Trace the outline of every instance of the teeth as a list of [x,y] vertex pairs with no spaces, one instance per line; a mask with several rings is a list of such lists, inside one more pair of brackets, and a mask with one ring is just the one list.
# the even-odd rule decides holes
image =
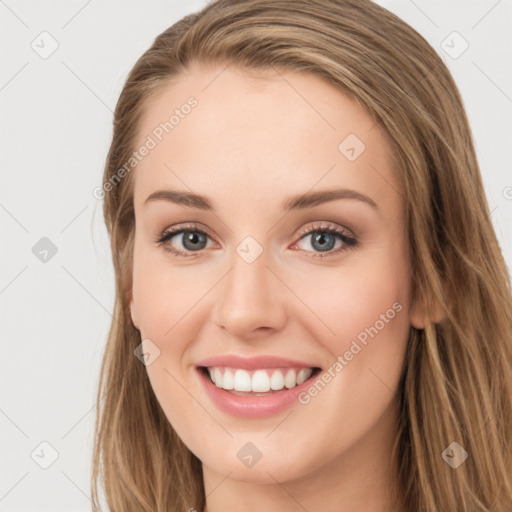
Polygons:
[[235,373],[234,380],[234,389],[237,391],[243,391],[248,392],[252,391],[251,382],[251,377],[247,371],[241,369],[237,369]]
[[223,389],[230,390],[234,389],[234,374],[228,369],[226,369],[223,376]]
[[295,386],[296,384],[296,373],[294,369],[289,369],[284,378],[284,385],[289,389]]
[[298,386],[299,385],[301,384],[311,376],[311,369],[307,369],[303,368],[297,374],[296,381]]
[[293,368],[287,369],[259,369],[252,372],[242,369],[214,367],[208,367],[208,372],[213,383],[220,388],[242,392],[266,393],[272,391],[278,391],[286,388],[290,389],[301,384],[311,376],[313,372],[313,368],[301,368],[297,370]]
[[217,387],[222,388],[223,386],[223,375],[220,370],[220,369],[216,367],[214,370],[214,381]]
[[270,391],[270,378],[264,370],[257,370],[252,377],[252,391],[257,392],[266,392]]
[[284,385],[284,379],[283,374],[279,371],[274,371],[270,379],[270,388],[273,390],[279,390],[283,389]]

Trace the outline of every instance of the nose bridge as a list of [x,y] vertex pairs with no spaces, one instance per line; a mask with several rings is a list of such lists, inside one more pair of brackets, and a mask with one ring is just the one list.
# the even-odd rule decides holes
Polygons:
[[237,337],[247,337],[255,330],[263,327],[267,329],[281,329],[285,315],[284,307],[277,289],[279,285],[274,275],[267,267],[270,263],[270,254],[251,237],[247,237],[236,249],[231,260],[231,270],[226,276],[219,288],[215,309],[215,322],[229,331]]

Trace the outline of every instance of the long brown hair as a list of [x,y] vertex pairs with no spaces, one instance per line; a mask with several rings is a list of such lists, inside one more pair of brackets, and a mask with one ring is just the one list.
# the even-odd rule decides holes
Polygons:
[[[113,186],[112,179],[132,154],[141,117],[148,100],[193,62],[228,64],[256,71],[272,68],[313,73],[357,100],[387,133],[392,141],[397,173],[403,184],[411,257],[414,300],[423,303],[428,312],[440,307],[445,319],[418,331],[412,328],[399,393],[400,409],[396,450],[400,477],[396,487],[404,510],[418,512],[465,511],[512,511],[512,344],[511,292],[508,272],[492,226],[468,122],[457,87],[442,60],[421,35],[393,14],[368,0],[219,0],[188,16],[160,34],[131,70],[115,109],[113,138],[106,162],[103,184],[110,183],[104,198],[104,217],[110,237],[116,284],[115,310],[101,369],[93,460],[92,493],[94,510],[100,510],[99,487],[102,483],[110,512],[203,510],[205,500],[200,462],[176,435],[155,398],[144,366],[133,355],[142,338],[132,323],[129,310],[134,228],[133,171]],[[468,451],[468,459],[454,470],[440,455],[454,441]]]

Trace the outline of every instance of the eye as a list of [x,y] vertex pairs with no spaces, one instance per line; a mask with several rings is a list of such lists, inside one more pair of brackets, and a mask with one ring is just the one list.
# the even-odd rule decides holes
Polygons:
[[[303,229],[299,234],[301,236],[299,241],[307,241],[306,248],[301,248],[307,252],[313,252],[312,257],[324,257],[339,253],[357,246],[358,242],[356,238],[346,230],[333,224],[319,222],[308,228]],[[299,245],[297,241],[292,247],[292,249]],[[311,250],[307,246],[312,248]]]
[[[290,248],[295,249],[302,240],[307,241],[306,248],[298,247],[306,252],[313,253],[310,257],[324,257],[333,255],[357,246],[359,242],[349,231],[332,224],[319,222],[308,228],[303,229],[299,232],[300,240]],[[195,224],[180,226],[167,229],[157,237],[156,242],[159,246],[163,246],[164,250],[180,257],[198,257],[203,249],[207,248],[208,240],[212,238]],[[174,244],[182,245],[176,249]],[[308,249],[308,244],[312,249]]]
[[[157,237],[156,241],[159,246],[163,246],[164,250],[178,256],[187,257],[193,257],[197,255],[193,252],[199,252],[206,248],[206,245],[210,237],[206,232],[202,230],[196,225],[189,225],[166,229],[162,234]],[[173,243],[180,244],[182,248],[173,247]],[[171,243],[175,238],[176,242]]]

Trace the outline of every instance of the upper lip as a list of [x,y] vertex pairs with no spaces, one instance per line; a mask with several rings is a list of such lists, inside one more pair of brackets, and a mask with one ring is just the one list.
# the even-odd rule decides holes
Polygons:
[[317,368],[317,366],[312,364],[290,359],[277,356],[268,355],[264,355],[248,358],[235,355],[221,355],[205,359],[199,362],[196,366],[201,367],[217,367],[224,366],[249,370],[257,369],[291,367]]

